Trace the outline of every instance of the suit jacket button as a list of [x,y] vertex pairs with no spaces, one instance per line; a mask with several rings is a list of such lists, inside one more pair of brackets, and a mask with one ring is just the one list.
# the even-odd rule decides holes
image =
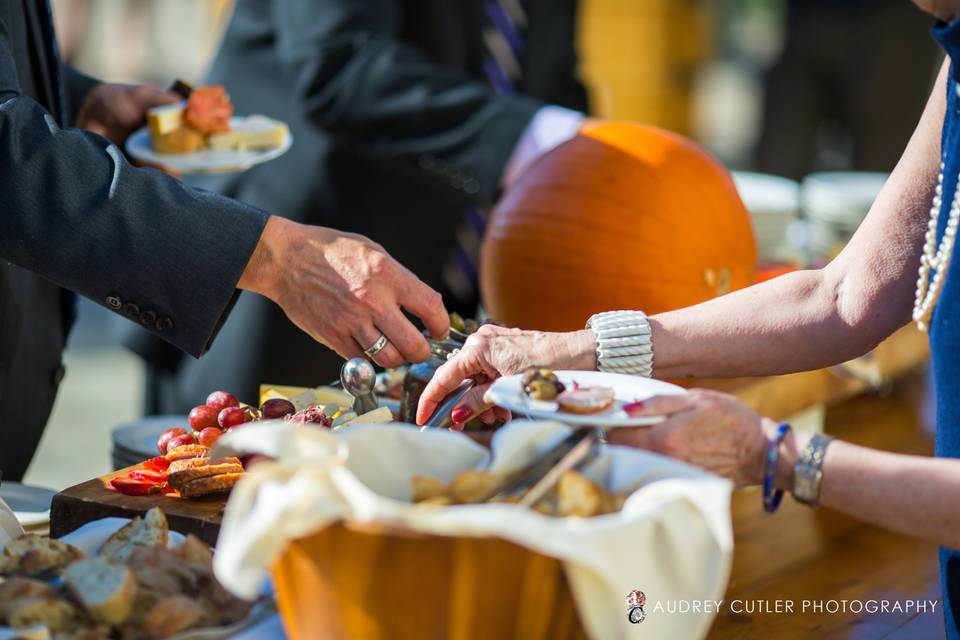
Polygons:
[[66,371],[65,367],[62,363],[57,367],[56,367],[52,373],[51,378],[52,385],[55,387],[59,385],[65,376]]
[[463,189],[467,194],[474,195],[478,193],[480,189],[480,184],[478,180],[474,178],[469,178],[464,182]]
[[138,306],[135,303],[129,302],[123,306],[122,313],[128,317],[136,319],[139,316],[140,310]]
[[116,310],[120,309],[122,305],[122,300],[117,296],[111,295],[106,297],[105,302],[109,307]]
[[161,332],[165,330],[169,329],[173,327],[173,321],[168,317],[161,317],[156,320],[156,325],[155,323],[156,330]]
[[148,310],[141,313],[139,317],[139,321],[143,326],[148,327],[155,324],[156,318],[156,314],[152,311]]

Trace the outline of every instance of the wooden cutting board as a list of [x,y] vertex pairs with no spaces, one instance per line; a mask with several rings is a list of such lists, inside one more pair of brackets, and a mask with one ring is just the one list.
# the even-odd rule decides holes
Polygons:
[[111,489],[108,481],[118,476],[124,476],[135,467],[130,467],[78,484],[59,493],[53,498],[50,516],[50,536],[56,538],[62,536],[91,521],[107,517],[120,517],[131,518],[142,514],[154,507],[159,507],[165,512],[170,528],[184,534],[194,534],[209,544],[214,546],[218,535],[227,495],[205,498],[182,499],[178,494],[157,494],[146,496],[127,496]]

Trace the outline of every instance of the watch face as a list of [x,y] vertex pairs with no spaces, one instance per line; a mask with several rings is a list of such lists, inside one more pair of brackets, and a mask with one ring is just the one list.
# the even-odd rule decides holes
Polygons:
[[819,496],[819,486],[822,475],[820,470],[804,465],[800,465],[795,469],[794,490],[793,492],[795,499],[808,504],[814,504],[817,500]]

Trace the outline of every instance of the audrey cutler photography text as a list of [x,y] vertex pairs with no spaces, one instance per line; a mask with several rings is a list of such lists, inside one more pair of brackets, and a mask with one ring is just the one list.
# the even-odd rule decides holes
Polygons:
[[646,613],[685,614],[714,614],[726,611],[736,614],[767,614],[824,613],[830,614],[841,613],[891,613],[908,614],[939,613],[942,602],[938,599],[906,599],[900,600],[878,599],[734,599],[729,601],[723,600],[647,600],[646,605]]

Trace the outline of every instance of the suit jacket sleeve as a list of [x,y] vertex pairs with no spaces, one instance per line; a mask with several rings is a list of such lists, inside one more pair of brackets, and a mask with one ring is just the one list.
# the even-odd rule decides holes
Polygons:
[[0,20],[0,197],[0,257],[130,317],[188,353],[199,357],[208,347],[238,294],[235,286],[258,241],[267,217],[265,212],[213,194],[192,189],[157,171],[132,167],[115,146],[99,136],[74,129],[62,129],[38,103],[20,93],[16,65],[10,51],[6,25]]
[[532,117],[543,104],[527,97],[498,95],[490,86],[430,61],[423,53],[397,37],[401,20],[397,3],[391,0],[277,0],[274,4],[278,46],[282,60],[295,77],[297,94],[312,121],[353,146],[369,153],[402,161],[445,182],[458,173],[474,187],[465,190],[481,200],[492,201],[497,195],[500,178],[514,148]]

